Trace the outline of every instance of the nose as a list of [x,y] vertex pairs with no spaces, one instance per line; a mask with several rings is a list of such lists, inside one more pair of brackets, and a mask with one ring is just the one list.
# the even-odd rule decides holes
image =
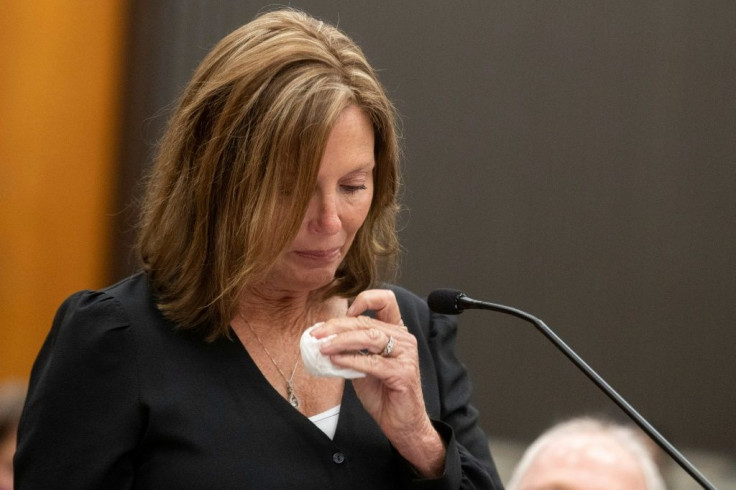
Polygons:
[[341,229],[342,223],[339,215],[338,202],[338,197],[332,193],[322,193],[318,191],[312,197],[310,203],[308,212],[309,226],[313,232],[327,234],[335,234]]

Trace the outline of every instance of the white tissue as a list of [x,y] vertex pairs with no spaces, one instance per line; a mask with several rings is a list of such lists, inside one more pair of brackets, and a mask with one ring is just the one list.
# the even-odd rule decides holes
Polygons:
[[320,339],[313,337],[310,332],[323,323],[320,322],[308,328],[302,335],[300,341],[300,347],[303,364],[308,372],[314,376],[325,377],[340,377],[350,379],[365,377],[365,374],[348,368],[340,368],[333,365],[328,356],[323,355],[319,350],[322,343],[334,337],[333,335]]

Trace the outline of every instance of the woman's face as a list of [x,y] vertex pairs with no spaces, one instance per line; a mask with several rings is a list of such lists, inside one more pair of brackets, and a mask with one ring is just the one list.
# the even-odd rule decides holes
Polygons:
[[371,205],[374,191],[373,170],[375,165],[374,152],[374,135],[371,122],[360,108],[351,105],[343,110],[329,136],[318,174],[316,185],[308,205],[307,211],[297,235],[279,256],[267,280],[267,288],[279,291],[311,291],[328,285],[333,279],[337,269],[345,257],[357,232],[365,220]]

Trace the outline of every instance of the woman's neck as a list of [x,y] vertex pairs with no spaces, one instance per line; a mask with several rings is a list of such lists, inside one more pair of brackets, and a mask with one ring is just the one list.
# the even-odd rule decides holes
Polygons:
[[303,330],[317,322],[340,316],[344,316],[347,308],[347,300],[336,297],[323,299],[321,291],[298,293],[283,291],[275,291],[262,288],[244,292],[241,296],[238,309],[238,316],[258,332],[278,330],[283,335],[291,332],[300,334]]

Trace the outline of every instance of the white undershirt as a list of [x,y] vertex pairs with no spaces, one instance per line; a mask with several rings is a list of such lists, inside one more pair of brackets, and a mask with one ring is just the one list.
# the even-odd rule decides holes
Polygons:
[[341,404],[308,418],[331,439],[333,439],[337,426]]

